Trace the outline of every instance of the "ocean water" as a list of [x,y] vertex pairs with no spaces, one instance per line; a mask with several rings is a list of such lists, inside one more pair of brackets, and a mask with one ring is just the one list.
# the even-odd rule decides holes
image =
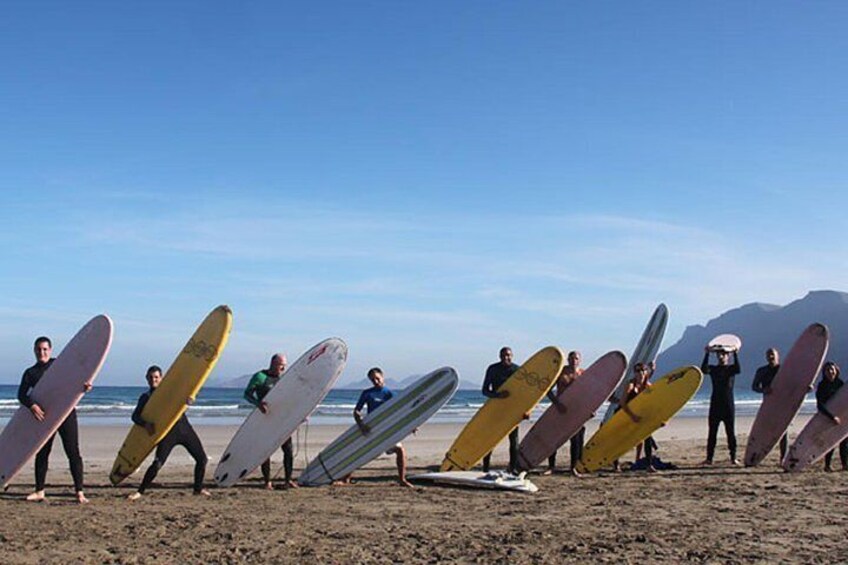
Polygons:
[[[96,386],[93,390],[84,396],[78,408],[78,414],[82,423],[98,425],[129,424],[131,414],[139,397],[147,388],[141,387]],[[188,415],[194,425],[239,425],[254,408],[241,397],[242,390],[227,388],[202,388],[195,404],[188,409]],[[344,424],[353,422],[352,413],[361,390],[334,389],[328,394],[309,418],[309,423],[315,425]],[[444,405],[430,421],[449,423],[463,423],[470,419],[485,401],[485,397],[477,390],[459,390],[448,403]],[[709,406],[709,387],[703,387],[677,417],[706,418]],[[0,385],[0,424],[4,424],[19,407],[17,399],[17,386]],[[736,390],[736,415],[754,415],[761,404],[761,396],[748,390]],[[802,407],[801,413],[815,413],[815,402],[814,393],[809,393]],[[545,398],[534,410],[531,419],[536,420],[549,405]],[[599,419],[605,410],[605,405],[597,413]]]

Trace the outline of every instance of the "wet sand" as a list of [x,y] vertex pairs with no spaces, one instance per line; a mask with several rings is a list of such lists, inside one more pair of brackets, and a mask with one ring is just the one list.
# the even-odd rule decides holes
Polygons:
[[[680,466],[677,471],[604,473],[578,478],[565,474],[531,477],[541,490],[533,495],[431,486],[402,487],[397,484],[393,457],[382,457],[357,474],[354,486],[264,491],[256,474],[232,489],[213,489],[211,498],[191,494],[191,459],[178,447],[148,494],[132,504],[125,499],[137,486],[144,468],[119,487],[108,486],[108,471],[128,428],[85,426],[81,431],[86,468],[86,493],[92,503],[82,508],[75,504],[62,446],[57,440],[51,460],[46,503],[29,503],[22,499],[32,488],[32,467],[26,468],[0,498],[0,563],[77,562],[163,563],[190,562],[412,562],[455,561],[493,563],[682,561],[701,562],[834,562],[846,559],[845,534],[848,529],[848,473],[823,473],[820,466],[798,475],[783,474],[774,453],[756,470],[729,466],[722,429],[714,467],[702,468],[707,423],[700,419],[678,419],[656,434],[661,457]],[[461,427],[457,424],[426,425],[405,443],[410,454],[410,473],[435,467]],[[296,471],[345,428],[340,426],[314,426],[299,432]],[[197,426],[211,461],[206,476],[211,476],[218,457],[236,429],[232,427]],[[744,446],[751,419],[737,419],[740,445]],[[495,463],[506,463],[506,441],[495,452]],[[568,448],[561,449],[559,465],[567,466]],[[797,434],[805,420],[799,417],[790,431]],[[274,473],[280,468],[280,453],[274,456]]]

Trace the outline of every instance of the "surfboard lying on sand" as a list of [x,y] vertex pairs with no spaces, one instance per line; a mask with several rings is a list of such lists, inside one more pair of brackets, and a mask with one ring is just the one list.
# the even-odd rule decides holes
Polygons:
[[750,431],[744,459],[745,466],[756,466],[763,460],[779,441],[800,409],[804,399],[821,369],[828,349],[829,335],[827,326],[817,323],[809,326],[802,333],[782,361],[780,367],[771,384],[771,393],[765,394]]
[[488,473],[472,471],[451,471],[449,472],[438,472],[419,474],[408,478],[413,481],[431,481],[438,484],[445,484],[473,488],[505,490],[529,493],[538,492],[538,487],[526,478],[526,473],[522,472],[518,475],[514,475],[501,471],[493,471]]
[[262,413],[258,408],[254,409],[238,430],[225,450],[215,471],[214,478],[219,487],[228,487],[245,477],[274,453],[294,432],[301,423],[307,418],[326,395],[341,374],[345,366],[348,352],[346,344],[340,339],[332,338],[321,342],[305,353],[285,371],[280,380],[263,399],[268,404],[267,413]]
[[631,411],[641,419],[635,423],[625,411],[619,410],[607,423],[600,427],[584,447],[583,455],[576,468],[578,472],[590,472],[598,470],[609,465],[635,447],[672,418],[694,395],[700,387],[703,377],[698,367],[691,366],[677,369],[665,375],[635,397],[628,405]]
[[0,434],[0,488],[5,488],[26,463],[38,452],[61,425],[83,397],[85,386],[93,383],[108,353],[112,342],[113,328],[111,320],[106,315],[99,315],[90,320],[69,342],[43,375],[30,394],[31,399],[42,408],[45,414],[44,420],[39,422],[27,407],[21,405]]
[[637,363],[649,363],[655,361],[663,339],[668,319],[668,310],[665,304],[660,303],[655,310],[644,331],[631,357],[623,379],[617,388],[603,417],[602,423],[607,422],[615,412],[619,405],[619,400],[624,394],[629,379],[633,374],[634,368]]
[[115,460],[110,476],[113,485],[117,485],[136,470],[155,447],[165,436],[184,413],[189,403],[193,402],[203,384],[215,365],[228,340],[232,322],[232,312],[228,306],[218,306],[202,322],[165,374],[160,384],[151,395],[141,414],[143,420],[154,423],[155,431],[153,435],[149,435],[144,427],[133,424]]
[[509,391],[509,396],[505,398],[489,398],[462,430],[447,453],[441,465],[440,471],[469,470],[489,452],[521,422],[525,414],[530,412],[553,385],[564,364],[564,355],[558,347],[548,346],[537,352],[509,377],[499,390]]
[[424,376],[399,392],[377,409],[366,415],[362,422],[371,429],[365,435],[357,424],[353,425],[315,457],[298,478],[298,484],[306,486],[320,486],[341,479],[386,451],[424,423],[452,397],[459,383],[459,378],[455,370],[449,367],[443,367]]
[[627,364],[624,354],[617,350],[606,354],[596,361],[559,394],[558,398],[566,408],[563,413],[554,403],[547,409],[521,441],[518,459],[520,469],[526,471],[536,467],[575,434],[593,415],[623,379]]
[[837,425],[831,418],[820,412],[813,415],[789,449],[785,459],[782,464],[785,470],[793,472],[801,471],[819,460],[848,436],[848,385],[843,385],[826,404],[827,410],[842,421]]

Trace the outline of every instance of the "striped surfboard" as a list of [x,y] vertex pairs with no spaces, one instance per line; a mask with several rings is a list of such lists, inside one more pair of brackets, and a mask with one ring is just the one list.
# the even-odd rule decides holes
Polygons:
[[320,486],[341,479],[372,460],[403,439],[437,412],[453,395],[458,386],[459,379],[455,369],[444,367],[430,373],[398,393],[378,409],[366,416],[363,421],[370,429],[370,433],[364,435],[357,425],[352,426],[323,450],[306,468],[298,478],[298,484],[306,486]]
[[637,363],[647,363],[655,361],[663,339],[668,319],[668,308],[662,303],[657,306],[632,355],[624,377],[613,396],[615,400],[611,400],[601,423],[606,423],[615,412],[619,405],[618,399],[622,398],[633,373],[634,368]]

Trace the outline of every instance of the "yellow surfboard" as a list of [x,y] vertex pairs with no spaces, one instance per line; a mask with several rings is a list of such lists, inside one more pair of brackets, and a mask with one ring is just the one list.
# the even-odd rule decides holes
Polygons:
[[621,409],[605,422],[585,445],[582,457],[577,466],[578,472],[592,472],[612,464],[616,460],[638,445],[673,417],[694,395],[700,387],[703,378],[700,370],[693,366],[679,368],[665,375],[634,398],[628,405],[631,411],[641,419],[638,423],[634,422],[628,414]]
[[526,413],[530,412],[552,386],[561,371],[565,361],[563,353],[559,348],[551,346],[542,349],[525,362],[502,386],[499,390],[506,390],[510,395],[506,398],[489,398],[464,428],[454,442],[441,465],[440,471],[469,470],[489,452],[520,423]]
[[134,424],[127,436],[117,456],[109,479],[115,486],[134,472],[149,454],[171,429],[185,412],[188,404],[192,403],[203,384],[215,365],[228,340],[232,324],[232,311],[225,305],[216,308],[206,317],[177,357],[144,407],[141,415],[144,420],[155,424],[155,433],[150,436],[143,427]]

